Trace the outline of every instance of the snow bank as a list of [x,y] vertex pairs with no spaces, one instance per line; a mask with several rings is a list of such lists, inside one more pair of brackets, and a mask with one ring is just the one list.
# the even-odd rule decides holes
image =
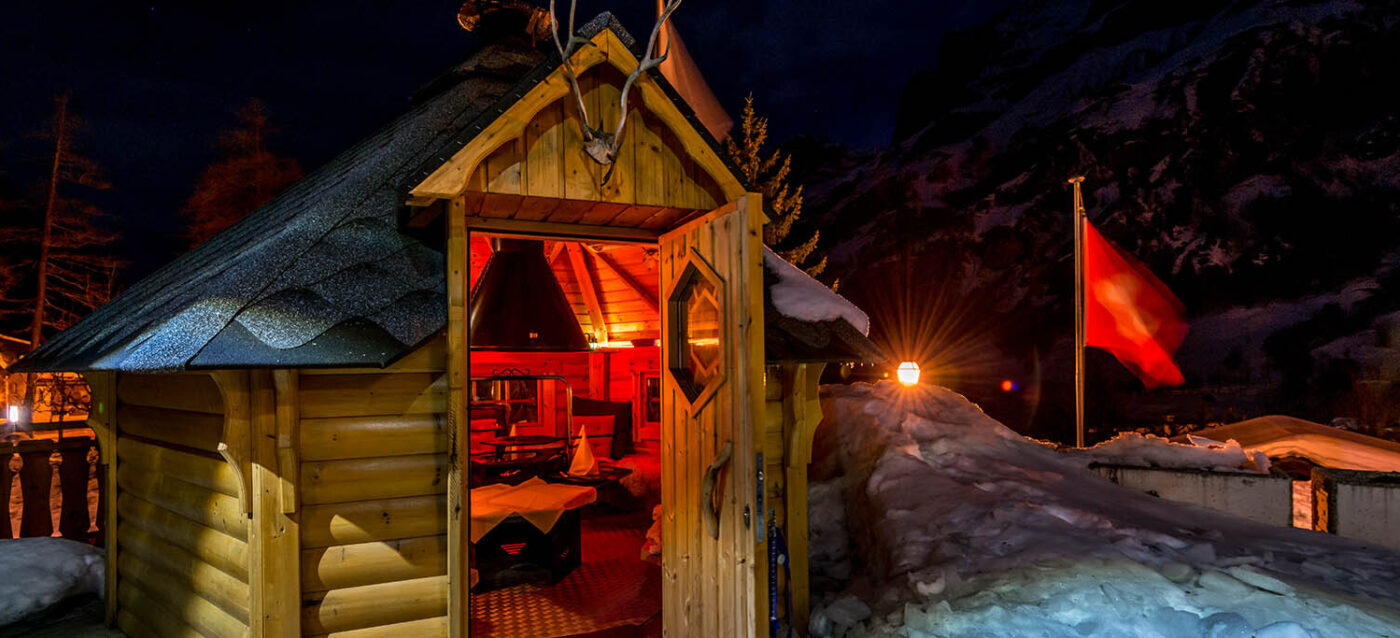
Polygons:
[[1158,468],[1267,473],[1270,467],[1269,456],[1257,450],[1247,450],[1234,440],[1220,442],[1196,436],[1190,437],[1191,444],[1175,443],[1163,437],[1126,432],[1117,434],[1114,438],[1089,448],[1067,451],[1073,456],[1101,463]]
[[[1294,529],[1269,527],[1197,507],[1172,503],[1114,485],[1085,469],[1086,461],[1017,435],[956,393],[932,386],[906,388],[889,382],[823,388],[824,426],[818,430],[813,482],[840,485],[855,570],[847,583],[822,590],[814,577],[812,636],[887,636],[952,638],[962,636],[1400,636],[1400,555],[1330,536]],[[824,557],[837,553],[813,551],[814,573],[831,569]]]
[[104,581],[103,551],[90,545],[60,538],[20,538],[0,541],[0,627],[13,623],[29,615],[43,610],[71,596],[89,593],[102,593]]
[[778,282],[770,288],[773,305],[781,314],[794,319],[814,322],[843,319],[863,334],[869,334],[869,317],[856,306],[765,247],[764,254],[766,268],[778,276]]

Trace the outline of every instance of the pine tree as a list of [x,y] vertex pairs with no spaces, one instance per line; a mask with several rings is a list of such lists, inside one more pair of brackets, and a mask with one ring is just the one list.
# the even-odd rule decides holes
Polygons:
[[37,229],[37,256],[34,261],[35,276],[30,329],[31,348],[42,343],[46,329],[62,330],[109,300],[112,296],[116,272],[122,263],[110,254],[108,247],[118,236],[98,224],[105,216],[98,208],[73,194],[82,191],[104,190],[110,188],[97,164],[79,153],[74,144],[75,135],[85,129],[84,123],[70,112],[68,94],[56,97],[54,122],[44,137],[52,144],[53,152],[43,196],[42,216]]
[[303,170],[295,159],[280,157],[269,151],[267,141],[270,134],[276,131],[269,126],[263,103],[253,98],[236,113],[240,125],[221,134],[217,145],[222,151],[221,158],[205,170],[198,180],[193,193],[181,211],[189,218],[185,234],[191,246],[198,245],[267,202],[301,178]]
[[[0,220],[5,229],[4,277],[0,277],[0,319],[6,326],[21,322],[20,313],[28,315],[28,348],[37,348],[47,334],[67,327],[112,298],[116,272],[123,264],[108,251],[117,234],[100,226],[104,214],[80,195],[110,188],[97,164],[77,151],[75,137],[87,127],[71,113],[69,96],[63,93],[55,98],[55,113],[51,126],[41,136],[52,148],[45,167],[46,180],[31,197],[20,200],[5,198],[0,207],[6,218]],[[54,387],[66,387],[63,411],[74,407],[71,399],[85,392],[76,377],[59,379],[53,375],[27,374],[23,380],[23,395],[28,414],[33,414],[41,380],[47,384],[49,396],[41,403],[52,406]]]
[[768,120],[757,115],[753,106],[753,95],[748,95],[740,119],[741,139],[737,141],[733,135],[726,142],[727,153],[747,182],[760,190],[768,209],[769,221],[764,228],[764,242],[786,260],[803,269],[814,278],[824,271],[828,260],[823,256],[816,263],[808,265],[818,244],[820,234],[817,230],[809,238],[785,250],[779,247],[790,244],[788,240],[794,225],[801,215],[803,201],[802,186],[792,187],[788,182],[791,158],[776,150],[765,157],[764,150],[768,134]]

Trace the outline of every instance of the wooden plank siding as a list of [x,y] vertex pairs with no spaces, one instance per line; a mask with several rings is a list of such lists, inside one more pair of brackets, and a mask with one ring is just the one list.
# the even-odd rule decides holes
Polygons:
[[[724,194],[710,174],[696,165],[684,142],[639,100],[631,100],[622,142],[606,185],[600,182],[609,167],[598,164],[585,154],[573,95],[566,95],[541,108],[525,126],[522,136],[504,141],[478,164],[467,182],[467,190],[484,194],[470,202],[476,206],[468,212],[483,217],[638,228],[663,228],[686,216],[713,209],[724,200]],[[580,77],[591,117],[615,127],[624,75],[609,65],[597,65]],[[564,199],[586,204],[564,205]]]
[[[584,155],[577,111],[570,105],[574,97],[562,69],[557,69],[506,110],[478,136],[411,190],[414,201],[451,200],[469,191],[516,196],[539,196],[550,200],[674,207],[704,212],[743,194],[743,188],[715,151],[656,83],[645,77],[633,87],[641,96],[629,100],[629,114],[611,180],[601,184],[606,169]],[[610,132],[617,126],[620,90],[627,74],[635,69],[638,61],[611,30],[603,30],[592,39],[593,46],[579,47],[571,61],[594,126]],[[554,217],[560,210],[548,211],[543,220],[590,223],[589,219],[612,219],[627,206],[589,208],[596,214],[570,219],[576,209],[565,209],[566,217]],[[667,228],[677,220],[643,222],[640,227]],[[518,211],[518,202],[501,207],[512,216]],[[540,217],[541,211],[528,211],[529,217]],[[665,202],[657,201],[664,184]],[[511,191],[517,178],[521,187]]]
[[308,637],[331,634],[398,635],[397,631],[412,630],[415,638],[447,635],[449,588],[447,576],[447,509],[448,463],[446,336],[431,341],[410,356],[385,370],[328,371],[299,378],[300,534],[301,632]]
[[151,375],[117,374],[113,394],[116,401],[116,498],[112,500],[116,514],[115,615],[118,626],[131,636],[244,636],[250,633],[252,602],[250,582],[249,521],[240,502],[241,477],[216,451],[225,436],[225,408],[221,390],[209,374]]

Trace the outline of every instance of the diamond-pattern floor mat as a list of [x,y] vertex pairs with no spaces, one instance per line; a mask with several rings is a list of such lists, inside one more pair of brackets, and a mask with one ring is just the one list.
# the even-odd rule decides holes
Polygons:
[[474,595],[471,599],[472,634],[500,638],[555,638],[589,633],[620,626],[641,624],[661,611],[660,567],[640,560],[639,553],[644,540],[645,526],[638,527],[635,517],[611,517],[582,521],[582,564],[553,587],[543,583],[518,585]]

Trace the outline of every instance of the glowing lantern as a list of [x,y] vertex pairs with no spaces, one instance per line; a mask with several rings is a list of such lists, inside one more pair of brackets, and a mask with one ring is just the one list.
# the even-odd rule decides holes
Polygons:
[[20,408],[16,405],[10,405],[7,409],[7,420],[12,424],[16,424],[19,420]]
[[899,382],[906,386],[911,386],[915,385],[919,382],[920,374],[920,369],[917,363],[909,361],[901,363],[898,367],[896,372]]

